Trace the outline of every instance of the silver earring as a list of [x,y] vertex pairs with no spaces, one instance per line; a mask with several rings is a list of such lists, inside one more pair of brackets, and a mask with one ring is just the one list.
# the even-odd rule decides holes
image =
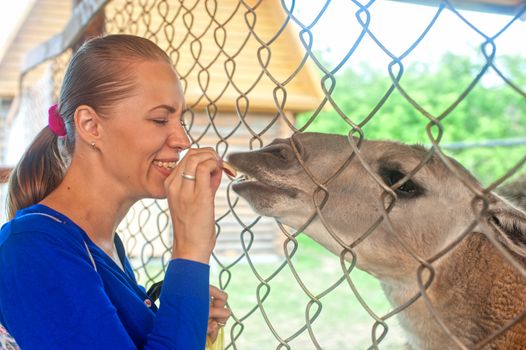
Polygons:
[[96,149],[95,145],[95,141],[92,141],[91,143],[91,147],[94,149]]

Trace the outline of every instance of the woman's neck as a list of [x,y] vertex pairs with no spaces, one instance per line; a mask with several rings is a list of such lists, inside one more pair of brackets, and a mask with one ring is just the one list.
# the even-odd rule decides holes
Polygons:
[[95,175],[72,166],[68,171],[60,185],[40,203],[45,205],[64,214],[84,230],[91,240],[111,257],[115,255],[114,238],[117,227],[135,201],[122,195],[107,185],[104,181],[97,181]]

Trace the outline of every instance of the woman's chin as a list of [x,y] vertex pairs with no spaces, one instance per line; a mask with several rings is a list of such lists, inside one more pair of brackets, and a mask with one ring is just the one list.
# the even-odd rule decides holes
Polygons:
[[166,199],[166,195],[155,195],[151,196],[151,199],[160,200]]
[[166,199],[167,195],[166,196],[166,191],[164,187],[164,184],[158,184],[154,187],[149,187],[146,196],[146,198],[155,199]]
[[166,199],[167,196],[165,191],[163,187],[163,190],[161,191],[157,191],[153,193],[152,193],[151,197],[152,199],[156,199],[160,200],[162,199]]

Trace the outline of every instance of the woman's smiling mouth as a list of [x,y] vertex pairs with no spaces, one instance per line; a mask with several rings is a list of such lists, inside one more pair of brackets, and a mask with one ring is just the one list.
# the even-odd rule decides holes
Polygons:
[[156,160],[153,162],[157,167],[161,167],[166,169],[171,170],[175,167],[177,163],[172,161],[166,162],[161,161],[157,160]]
[[158,160],[154,160],[153,163],[156,168],[163,174],[166,176],[170,175],[177,163],[177,161],[168,161]]

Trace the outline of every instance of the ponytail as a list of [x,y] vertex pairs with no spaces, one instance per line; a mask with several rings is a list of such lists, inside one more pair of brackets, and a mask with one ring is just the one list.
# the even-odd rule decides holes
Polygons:
[[66,167],[65,163],[60,153],[58,142],[58,137],[46,126],[40,131],[13,170],[10,175],[8,185],[7,203],[6,207],[8,220],[12,219],[15,215],[16,211],[37,203],[43,199],[57,187],[63,179]]

